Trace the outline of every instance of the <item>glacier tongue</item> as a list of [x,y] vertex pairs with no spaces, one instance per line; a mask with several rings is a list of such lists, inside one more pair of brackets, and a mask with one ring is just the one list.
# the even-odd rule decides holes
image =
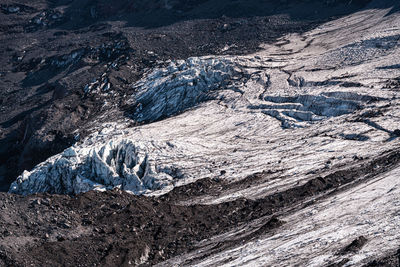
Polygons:
[[[175,187],[204,178],[219,178],[232,183],[258,172],[266,171],[277,174],[254,186],[234,192],[223,192],[217,196],[203,196],[191,202],[212,203],[221,202],[240,197],[256,198],[283,191],[293,186],[305,183],[314,176],[330,173],[333,169],[354,164],[356,159],[373,158],[396,147],[399,141],[396,137],[397,119],[400,115],[398,91],[383,89],[385,81],[400,76],[400,70],[383,68],[392,64],[393,56],[400,54],[400,46],[392,40],[398,39],[398,30],[388,31],[387,26],[396,29],[397,21],[392,17],[385,17],[387,11],[374,12],[370,26],[356,41],[347,34],[341,32],[357,26],[357,20],[353,21],[349,18],[348,28],[334,30],[338,38],[330,36],[335,23],[325,25],[301,36],[293,35],[285,36],[280,41],[283,45],[267,45],[254,55],[196,57],[175,61],[150,71],[132,87],[137,91],[127,98],[132,107],[132,118],[143,125],[131,127],[124,118],[117,122],[97,125],[100,129],[76,145],[36,166],[31,172],[25,172],[11,185],[10,192],[22,194],[45,192],[73,194],[94,189],[103,190],[119,187],[135,194],[163,194]],[[363,64],[346,54],[358,52],[357,46],[366,46]],[[371,13],[354,14],[362,19]],[[383,27],[377,22],[383,20],[388,24]],[[367,40],[380,44],[371,46]]]

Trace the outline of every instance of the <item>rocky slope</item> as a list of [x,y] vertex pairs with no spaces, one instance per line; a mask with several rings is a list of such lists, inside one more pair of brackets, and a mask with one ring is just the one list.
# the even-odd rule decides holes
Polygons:
[[[63,55],[50,54],[40,60],[36,58],[39,46],[24,50],[21,60],[16,54],[15,70],[6,72],[2,84],[16,84],[3,94],[8,97],[2,104],[3,118],[7,118],[6,111],[16,109],[5,105],[25,92],[29,98],[14,104],[31,108],[3,122],[2,156],[10,158],[2,164],[4,181],[16,178],[8,192],[1,195],[0,262],[6,265],[27,266],[81,265],[240,266],[363,266],[397,266],[399,262],[399,205],[400,69],[395,59],[400,58],[400,19],[397,1],[326,1],[260,2],[256,11],[251,1],[218,4],[214,1],[138,1],[136,6],[125,1],[116,1],[114,10],[101,1],[71,2],[38,4],[35,10],[47,5],[55,9],[37,14],[26,3],[2,5],[4,16],[35,16],[16,36],[56,35],[53,41],[61,46],[67,39],[80,40]],[[194,31],[214,28],[202,38],[185,35],[188,29]],[[157,23],[147,20],[141,11],[145,8],[161,17]],[[211,5],[215,5],[215,14],[204,12]],[[259,12],[263,4],[274,11]],[[309,22],[300,19],[303,14],[311,15]],[[184,44],[175,41],[184,36]]]

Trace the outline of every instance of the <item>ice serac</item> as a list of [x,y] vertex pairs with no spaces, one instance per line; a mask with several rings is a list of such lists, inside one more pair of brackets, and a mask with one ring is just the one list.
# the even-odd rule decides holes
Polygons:
[[153,71],[143,79],[133,86],[138,92],[131,101],[132,105],[136,107],[136,111],[133,117],[138,121],[154,121],[174,115],[192,107],[201,102],[207,100],[212,99],[216,96],[214,91],[222,88],[230,82],[233,76],[238,70],[232,60],[217,57],[213,58],[203,58],[193,57],[186,60],[173,61],[165,68],[160,68]]
[[64,152],[49,159],[45,162],[39,165],[31,172],[25,171],[11,186],[10,193],[27,194],[41,192],[47,192],[61,194],[74,194],[94,190],[104,190],[111,189],[115,187],[138,194],[144,193],[148,190],[154,190],[159,189],[166,185],[165,181],[171,178],[165,173],[157,174],[157,179],[154,172],[149,165],[147,152],[142,147],[138,146],[127,140],[121,140],[119,141],[110,141],[104,145],[96,147],[80,149],[75,147],[68,148]]

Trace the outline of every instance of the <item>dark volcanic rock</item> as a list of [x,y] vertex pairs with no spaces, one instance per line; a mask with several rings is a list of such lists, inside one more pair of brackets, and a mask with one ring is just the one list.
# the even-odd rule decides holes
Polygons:
[[[0,261],[9,265],[26,266],[31,264],[44,266],[59,265],[69,266],[97,264],[111,266],[128,264],[129,262],[139,264],[144,254],[147,264],[155,263],[182,252],[189,251],[195,242],[211,236],[239,224],[249,216],[258,217],[261,213],[248,214],[254,204],[250,201],[243,200],[212,206],[197,205],[193,206],[182,206],[155,199],[134,196],[118,190],[105,193],[89,192],[75,197],[39,195],[24,198],[19,196],[0,194],[0,204],[2,208],[2,214],[12,214],[11,217],[2,217],[0,229],[4,236],[17,235],[27,241],[24,245],[8,244],[4,240],[0,242],[0,249],[5,252],[0,255]],[[277,218],[272,218],[261,227],[259,232],[264,234],[271,230],[280,226],[281,222]],[[51,206],[43,205],[51,197]],[[33,226],[35,230],[31,232]]]
[[390,255],[385,256],[379,259],[376,259],[372,261],[365,265],[363,266],[365,267],[369,267],[388,266],[400,266],[400,249],[399,249],[394,253],[393,253]]
[[355,253],[356,252],[359,250],[367,243],[368,239],[363,236],[361,236],[351,242],[351,243],[347,246],[340,251],[341,254]]

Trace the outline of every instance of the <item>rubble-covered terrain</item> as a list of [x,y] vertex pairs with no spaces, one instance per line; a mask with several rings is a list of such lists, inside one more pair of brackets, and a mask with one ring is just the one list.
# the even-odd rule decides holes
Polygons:
[[6,1],[0,5],[0,48],[2,66],[0,70],[0,185],[4,193],[0,193],[0,266],[126,266],[130,265],[189,266],[400,266],[400,179],[400,94],[400,15],[397,1],[386,0],[280,1],[179,1],[32,1]]

